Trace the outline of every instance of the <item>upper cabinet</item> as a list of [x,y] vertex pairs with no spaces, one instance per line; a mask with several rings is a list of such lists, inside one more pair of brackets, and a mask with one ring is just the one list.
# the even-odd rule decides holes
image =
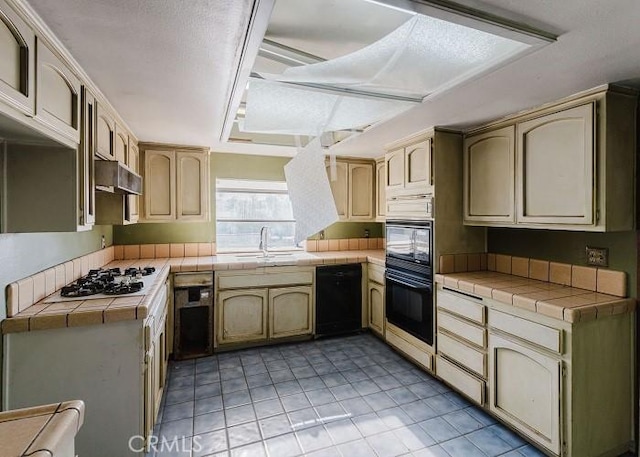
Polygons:
[[81,82],[72,72],[61,58],[42,41],[38,40],[37,47],[37,82],[36,119],[51,129],[75,142],[79,142],[80,136],[80,98]]
[[433,193],[433,187],[431,157],[431,139],[427,138],[399,149],[392,150],[385,155],[386,181],[386,197],[393,199],[397,197],[424,195]]
[[517,198],[520,203],[517,209],[517,223],[569,224],[592,225],[595,217],[593,204],[594,178],[594,120],[595,102],[583,105],[517,124],[518,145],[517,150],[518,177]]
[[335,176],[332,171],[332,165],[327,163],[326,168],[340,221],[371,221],[375,219],[374,206],[374,164],[370,162],[356,161],[341,159],[335,162]]
[[464,168],[464,222],[496,222],[508,224],[515,221],[514,191],[515,187],[515,129],[512,125],[504,128],[466,137],[464,144],[463,164]]
[[78,195],[80,218],[79,225],[87,227],[93,226],[95,222],[96,214],[94,171],[94,156],[95,124],[95,113],[96,103],[94,95],[87,88],[83,87],[81,94],[81,140],[78,157]]
[[142,146],[141,170],[143,174],[143,181],[144,185],[141,221],[152,222],[170,222],[203,221],[209,220],[209,152],[207,148],[198,148],[176,147],[153,144],[147,144]]
[[635,151],[636,93],[609,86],[606,90],[595,90],[559,104],[546,107],[503,122],[495,128],[485,129],[466,137],[464,153],[464,223],[470,225],[509,226],[563,230],[612,231],[632,230],[634,226],[635,200]]
[[385,184],[386,174],[385,162],[384,158],[376,160],[375,173],[375,186],[376,192],[375,196],[376,216],[376,221],[384,222],[386,215],[386,188]]
[[115,120],[111,113],[102,104],[98,103],[97,109],[96,128],[95,154],[106,160],[116,160],[115,137]]
[[120,162],[127,165],[129,144],[129,132],[116,122],[115,127],[115,159]]
[[403,146],[394,148],[385,154],[383,169],[385,174],[384,185],[385,208],[384,212],[386,219],[401,218],[432,218],[432,200],[434,192],[432,164],[432,137],[423,135],[416,138],[401,141]]
[[23,114],[30,115],[35,114],[35,72],[34,68],[35,56],[35,33],[4,0],[0,0],[0,100],[12,108]]

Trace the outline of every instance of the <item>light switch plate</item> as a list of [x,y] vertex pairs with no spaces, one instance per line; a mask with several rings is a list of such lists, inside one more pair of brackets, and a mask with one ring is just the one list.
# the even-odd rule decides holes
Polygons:
[[603,248],[591,247],[587,246],[586,248],[587,264],[593,266],[608,267],[608,248]]

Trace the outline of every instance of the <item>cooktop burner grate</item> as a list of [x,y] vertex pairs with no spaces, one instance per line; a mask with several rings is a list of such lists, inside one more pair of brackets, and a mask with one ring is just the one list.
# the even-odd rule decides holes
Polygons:
[[61,288],[60,296],[65,298],[84,297],[98,294],[115,295],[124,295],[134,293],[140,291],[145,285],[139,278],[153,274],[155,271],[155,267],[142,267],[140,268],[126,268],[123,274],[120,268],[102,269],[93,269],[84,277],[80,278],[75,282]]

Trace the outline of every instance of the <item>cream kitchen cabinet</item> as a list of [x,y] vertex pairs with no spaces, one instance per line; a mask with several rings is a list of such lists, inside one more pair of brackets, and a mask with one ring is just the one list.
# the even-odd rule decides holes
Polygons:
[[541,223],[545,224],[592,225],[595,217],[593,204],[595,152],[594,135],[595,101],[586,104],[547,115],[517,124],[518,152],[518,197],[517,222],[527,224]]
[[138,436],[137,445],[150,438],[156,421],[157,408],[166,382],[167,353],[164,349],[168,308],[168,283],[164,284],[151,299],[147,317],[101,324],[59,328],[3,335],[5,354],[2,361],[4,373],[3,410],[56,402],[66,398],[82,398],[86,405],[85,422],[76,439],[76,451],[79,456],[106,457],[139,457],[144,453],[132,451],[128,445],[130,438]]
[[94,174],[94,159],[95,119],[96,100],[94,96],[87,87],[83,87],[81,101],[81,140],[78,157],[78,190],[79,212],[79,226],[90,227],[94,225],[96,220],[96,208]]
[[561,452],[561,407],[562,369],[562,361],[557,357],[553,357],[517,340],[490,334],[489,339],[489,350],[491,354],[490,385],[490,411],[525,434],[532,440],[548,449],[558,456]]
[[508,126],[475,135],[467,136],[464,141],[463,162],[464,183],[463,203],[465,223],[489,223],[510,224],[515,223],[515,126]]
[[97,103],[96,120],[95,151],[96,155],[106,160],[116,160],[115,139],[115,132],[116,128],[115,119],[109,110],[102,104],[99,102]]
[[386,193],[387,197],[412,196],[418,195],[433,194],[433,188],[431,154],[431,138],[421,140],[414,144],[410,144],[402,148],[388,152],[385,156],[386,180]]
[[347,221],[369,221],[374,220],[374,195],[373,188],[374,184],[373,167],[373,163],[367,163],[337,160],[336,167],[335,179],[332,180],[331,164],[327,163],[326,167],[336,207],[340,220]]
[[[136,142],[130,136],[129,139],[128,155],[126,160],[126,164],[130,169],[136,173],[140,174],[139,163],[139,150]],[[139,203],[140,197],[137,195],[131,195],[126,197],[128,199],[129,219],[132,223],[137,223],[139,219]]]
[[36,85],[36,120],[48,128],[79,144],[80,136],[80,100],[81,82],[58,55],[39,39],[37,44],[36,63],[37,72]]
[[115,133],[114,137],[115,145],[114,149],[115,151],[115,159],[123,164],[127,164],[128,159],[129,139],[129,133],[121,125],[116,122],[115,127]]
[[565,457],[592,457],[604,455],[620,455],[630,448],[634,434],[633,386],[635,381],[634,359],[635,313],[599,316],[595,319],[571,323],[490,299],[444,287],[439,284],[436,291],[437,348],[436,375],[550,454]]
[[299,286],[295,287],[289,287],[270,289],[268,296],[269,308],[268,312],[269,316],[269,338],[274,339],[292,336],[309,335],[313,334],[313,288],[310,286]]
[[376,221],[384,222],[386,218],[386,187],[385,183],[386,177],[386,171],[384,158],[376,160],[375,171],[375,197],[376,217]]
[[[609,86],[590,91],[552,105],[519,115],[468,135],[465,144],[465,224],[476,225],[511,226],[529,228],[592,231],[617,231],[630,230],[634,228],[635,124],[637,93]],[[511,141],[512,129],[515,129],[515,140]]]
[[273,266],[254,270],[231,270],[216,272],[215,278],[216,286],[216,333],[215,344],[217,348],[227,345],[257,343],[291,337],[308,337],[313,334],[315,316],[313,284],[314,280],[314,267]]
[[419,135],[419,136],[397,142],[402,146],[398,148],[391,147],[385,155],[385,190],[386,206],[385,210],[386,218],[417,218],[421,219],[433,217],[432,212],[432,202],[434,191],[432,165],[432,136]]
[[205,221],[209,219],[209,150],[205,148],[170,147],[159,145],[146,144],[142,146],[141,166],[144,187],[140,220],[147,222],[170,222]]
[[81,123],[81,143],[72,147],[49,146],[44,154],[41,146],[13,143],[7,144],[4,158],[5,176],[2,192],[4,196],[3,209],[3,231],[11,233],[20,232],[72,232],[90,230],[95,223],[96,207],[94,184],[94,159],[92,145],[94,124],[93,117],[95,106],[95,99],[88,90],[83,88],[80,92],[82,100]]
[[268,309],[268,289],[264,288],[256,289],[234,290],[219,292],[216,304],[218,311],[218,318],[217,341],[221,344],[239,342],[253,342],[266,340],[268,335],[267,323]]
[[485,395],[487,380],[487,348],[486,309],[482,301],[439,287],[436,291],[437,348],[436,375],[457,389],[475,403],[481,405],[485,403]]
[[[4,0],[0,0],[0,100],[9,107],[24,115],[31,116],[35,113],[35,55],[35,33],[31,28]],[[0,110],[4,109],[0,104]]]
[[385,268],[376,264],[368,263],[368,270],[367,300],[368,308],[368,328],[384,338],[385,330],[385,281],[384,277],[385,273]]
[[169,294],[171,290],[168,278],[164,286],[159,293],[159,297],[154,300],[149,317],[145,320],[145,346],[146,350],[145,359],[144,384],[144,426],[145,436],[147,440],[151,439],[158,414],[166,382],[169,355],[167,351],[167,328],[169,305]]

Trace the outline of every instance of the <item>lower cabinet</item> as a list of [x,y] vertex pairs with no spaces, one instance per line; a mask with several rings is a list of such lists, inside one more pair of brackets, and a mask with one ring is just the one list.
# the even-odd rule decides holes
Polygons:
[[561,361],[559,357],[552,357],[534,349],[523,343],[490,333],[489,338],[489,348],[490,354],[489,409],[496,415],[526,435],[532,440],[559,455],[561,450],[560,429],[561,418],[560,413],[560,403],[562,383],[561,374]]
[[367,317],[368,328],[384,338],[385,332],[385,267],[370,262],[367,269],[368,273],[367,296],[367,304],[368,308]]
[[282,338],[312,335],[314,328],[314,294],[313,289],[314,267],[269,267],[255,270],[221,271],[216,276],[216,291],[217,295],[216,306],[216,345],[263,342]]
[[311,286],[299,286],[274,289],[269,290],[269,338],[281,338],[290,336],[309,335],[313,334],[313,317],[312,313],[313,289]]
[[84,425],[76,436],[75,451],[78,456],[105,457],[139,457],[145,454],[134,449],[143,447],[143,438],[148,441],[154,427],[158,405],[164,387],[166,371],[166,354],[165,347],[167,300],[166,289],[162,288],[153,300],[146,318],[75,327],[67,327],[7,334],[3,335],[3,387],[2,409],[7,410],[59,402],[63,399],[82,399],[86,405]]
[[372,330],[380,335],[384,335],[385,305],[385,290],[384,285],[379,284],[369,280],[368,285],[368,327]]
[[262,289],[254,289],[221,291],[218,295],[218,299],[216,305],[219,309],[218,341],[222,343],[245,342],[267,340],[268,289]]
[[603,315],[583,322],[569,322],[501,303],[489,298],[476,297],[438,285],[436,295],[437,346],[435,375],[479,405],[550,455],[565,457],[593,457],[607,455],[620,455],[632,449],[634,444],[635,350],[635,313]]

